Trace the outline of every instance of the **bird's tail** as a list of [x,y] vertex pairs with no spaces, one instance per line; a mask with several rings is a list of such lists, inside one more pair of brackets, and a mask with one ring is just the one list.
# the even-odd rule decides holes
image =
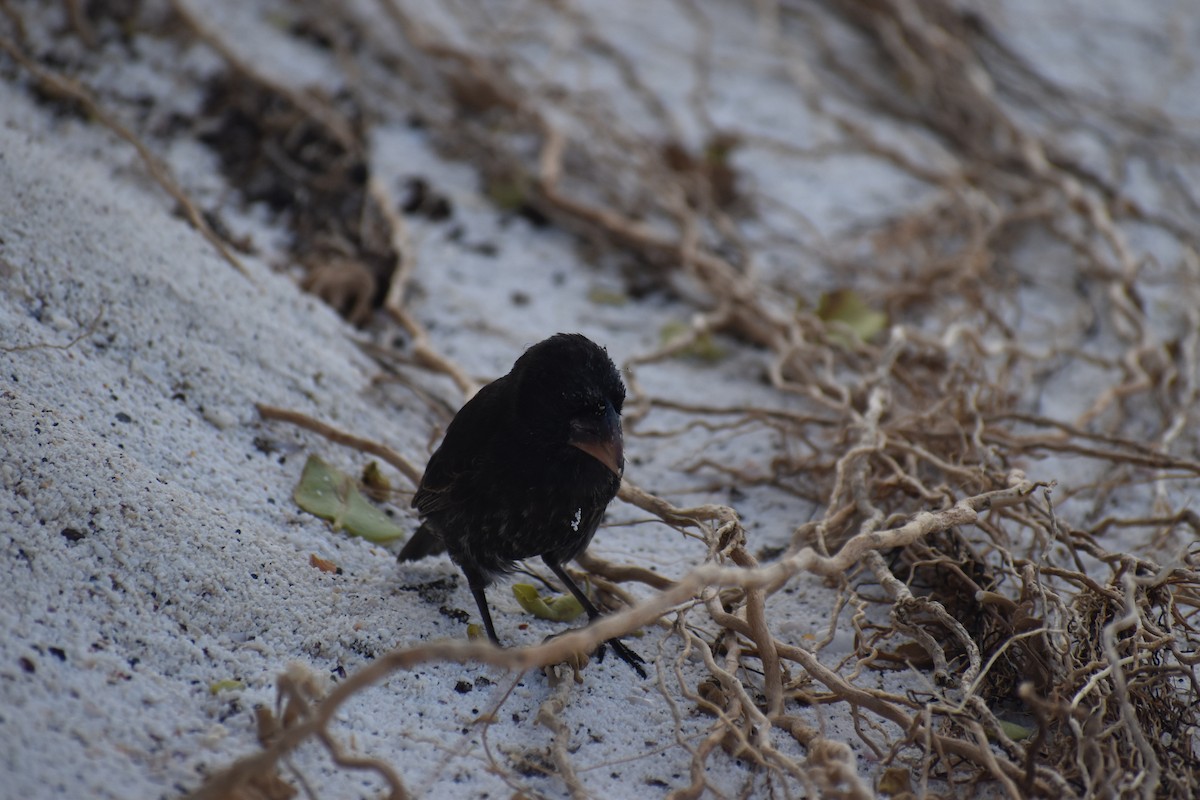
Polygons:
[[426,524],[422,524],[405,545],[397,556],[397,560],[401,562],[420,560],[428,556],[435,555],[445,552],[446,548],[441,536],[436,533]]

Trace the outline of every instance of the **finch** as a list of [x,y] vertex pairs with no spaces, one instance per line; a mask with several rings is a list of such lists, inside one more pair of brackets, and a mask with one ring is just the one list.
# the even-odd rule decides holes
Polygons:
[[[461,569],[472,592],[489,639],[499,644],[484,591],[497,577],[514,569],[516,561],[539,556],[594,620],[601,614],[562,567],[588,547],[607,507],[619,489],[624,466],[621,413],[626,391],[618,371],[604,349],[582,335],[560,333],[530,347],[516,362],[509,373],[480,389],[457,413],[429,462],[412,503],[423,523],[398,555],[399,561],[412,561],[445,551]],[[606,643],[644,679],[643,659],[618,639]]]

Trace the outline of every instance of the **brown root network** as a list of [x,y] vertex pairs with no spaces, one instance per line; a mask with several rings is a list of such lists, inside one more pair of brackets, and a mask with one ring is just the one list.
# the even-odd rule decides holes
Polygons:
[[[705,154],[684,147],[668,112],[621,50],[574,7],[541,3],[539,13],[561,16],[622,79],[663,135],[649,142],[510,57],[505,38],[479,32],[472,50],[461,48],[390,0],[378,0],[390,35],[373,35],[352,11],[321,9],[321,26],[355,89],[337,102],[287,92],[264,78],[175,1],[188,33],[226,55],[224,111],[251,98],[256,125],[273,109],[300,140],[281,156],[292,163],[323,146],[322,167],[340,163],[334,194],[353,176],[352,216],[368,227],[326,234],[326,258],[369,265],[372,278],[387,282],[383,306],[409,338],[407,357],[421,368],[447,373],[465,394],[475,383],[437,350],[404,306],[416,264],[401,221],[373,184],[362,138],[368,115],[344,115],[366,96],[383,105],[398,99],[367,79],[371,59],[410,76],[405,95],[444,152],[475,165],[484,181],[604,252],[634,259],[663,286],[685,277],[697,308],[686,332],[628,364],[631,436],[665,410],[711,432],[742,427],[775,431],[782,445],[768,462],[718,472],[727,484],[775,486],[815,503],[818,516],[795,524],[784,552],[758,552],[733,508],[718,503],[682,508],[626,482],[619,497],[661,523],[696,535],[696,568],[674,582],[641,567],[586,557],[580,562],[623,608],[586,628],[533,647],[503,651],[473,642],[434,644],[392,651],[323,695],[298,672],[280,678],[280,724],[257,751],[217,774],[194,797],[224,797],[274,775],[302,742],[318,741],[342,767],[376,773],[394,798],[408,796],[399,766],[346,756],[335,737],[335,714],[358,692],[420,662],[473,660],[516,670],[559,664],[613,636],[656,625],[672,646],[659,661],[659,689],[678,716],[695,707],[711,720],[704,738],[679,742],[690,753],[690,782],[671,797],[697,797],[710,790],[704,769],[719,750],[757,766],[768,783],[855,798],[992,782],[1010,797],[1193,796],[1200,790],[1196,617],[1200,580],[1194,548],[1163,560],[1105,548],[1106,534],[1134,529],[1163,547],[1196,539],[1197,517],[1171,503],[1165,482],[1200,476],[1200,462],[1179,445],[1196,399],[1196,336],[1168,343],[1155,338],[1138,292],[1144,261],[1125,239],[1122,222],[1155,220],[1116,187],[1076,168],[1006,110],[1004,90],[1052,93],[976,18],[946,3],[863,2],[763,5],[764,25],[801,98],[845,135],[845,148],[880,158],[939,189],[939,199],[871,233],[874,260],[829,251],[827,261],[859,279],[896,325],[870,342],[848,340],[812,313],[778,302],[787,292],[755,277],[756,242],[742,233],[737,217],[767,203],[738,179],[728,155],[739,146],[784,146],[714,128]],[[1063,245],[1103,301],[1092,322],[1114,332],[1117,348],[1101,353],[1079,342],[1049,351],[1026,340],[1006,312],[1016,301],[1008,264],[1023,233],[1031,229]],[[637,374],[713,335],[730,336],[763,352],[777,405],[739,410],[686,404],[642,391]],[[1021,400],[1026,383],[1053,359],[1081,359],[1113,378],[1079,419],[1058,419],[1031,412]],[[832,605],[830,632],[807,648],[777,636],[769,608],[801,572],[826,578]],[[933,168],[881,140],[863,120],[817,102],[821,81],[896,121],[923,128],[943,140],[951,165]],[[1058,516],[1054,486],[1025,477],[1046,455],[1079,459],[1105,468],[1094,484],[1064,487],[1069,496],[1095,504],[1096,512]],[[565,679],[537,717],[555,736],[545,759],[573,793],[584,794],[557,718],[572,701]],[[881,771],[864,779],[845,743],[829,739],[805,711],[850,715]],[[819,31],[835,24],[860,33],[889,79],[845,63]],[[266,416],[312,427],[343,444],[375,452],[415,482],[418,470],[398,453],[283,410],[263,408]],[[1154,508],[1122,514],[1098,498],[1149,484]],[[21,55],[17,39],[3,45],[37,80],[78,99],[87,96]],[[837,623],[854,628],[855,652],[836,661],[825,656]],[[884,691],[867,675],[904,670],[920,690]],[[937,330],[909,323],[949,296],[956,302]],[[701,92],[714,66],[703,50],[695,58]],[[238,163],[259,179],[266,158],[257,151]],[[1164,220],[1159,227],[1193,247],[1189,231]],[[778,743],[792,737],[807,756],[799,761]],[[298,220],[328,213],[319,206],[295,210]],[[712,476],[719,466],[699,461],[689,469]],[[301,3],[299,15],[316,20],[318,6]],[[330,177],[316,168],[303,185]]]

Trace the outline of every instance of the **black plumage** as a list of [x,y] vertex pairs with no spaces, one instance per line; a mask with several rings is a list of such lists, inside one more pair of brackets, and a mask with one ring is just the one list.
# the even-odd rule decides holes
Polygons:
[[[508,374],[485,386],[458,411],[429,462],[413,502],[423,523],[399,554],[400,561],[411,561],[446,550],[464,572],[490,639],[498,644],[484,589],[499,575],[513,570],[516,561],[539,556],[595,620],[600,614],[562,567],[588,546],[608,505],[618,491],[624,464],[620,415],[626,391],[619,374],[605,350],[580,334],[558,334],[528,348]],[[644,678],[643,659],[615,638],[607,643]]]

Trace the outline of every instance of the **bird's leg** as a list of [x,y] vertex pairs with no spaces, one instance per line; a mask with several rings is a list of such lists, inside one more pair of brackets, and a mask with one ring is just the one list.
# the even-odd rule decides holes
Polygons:
[[500,643],[496,634],[485,592],[486,582],[482,576],[475,571],[464,568],[463,571],[467,579],[470,590],[474,598],[483,621],[484,626],[489,639],[499,647]]
[[[544,562],[580,603],[592,622],[602,616],[588,598],[570,577],[560,563],[543,555]],[[599,660],[603,660],[606,644],[611,645],[614,651],[624,661],[642,678],[647,678],[647,673],[643,667],[644,661],[638,654],[618,639],[614,638],[600,645],[597,654]]]

